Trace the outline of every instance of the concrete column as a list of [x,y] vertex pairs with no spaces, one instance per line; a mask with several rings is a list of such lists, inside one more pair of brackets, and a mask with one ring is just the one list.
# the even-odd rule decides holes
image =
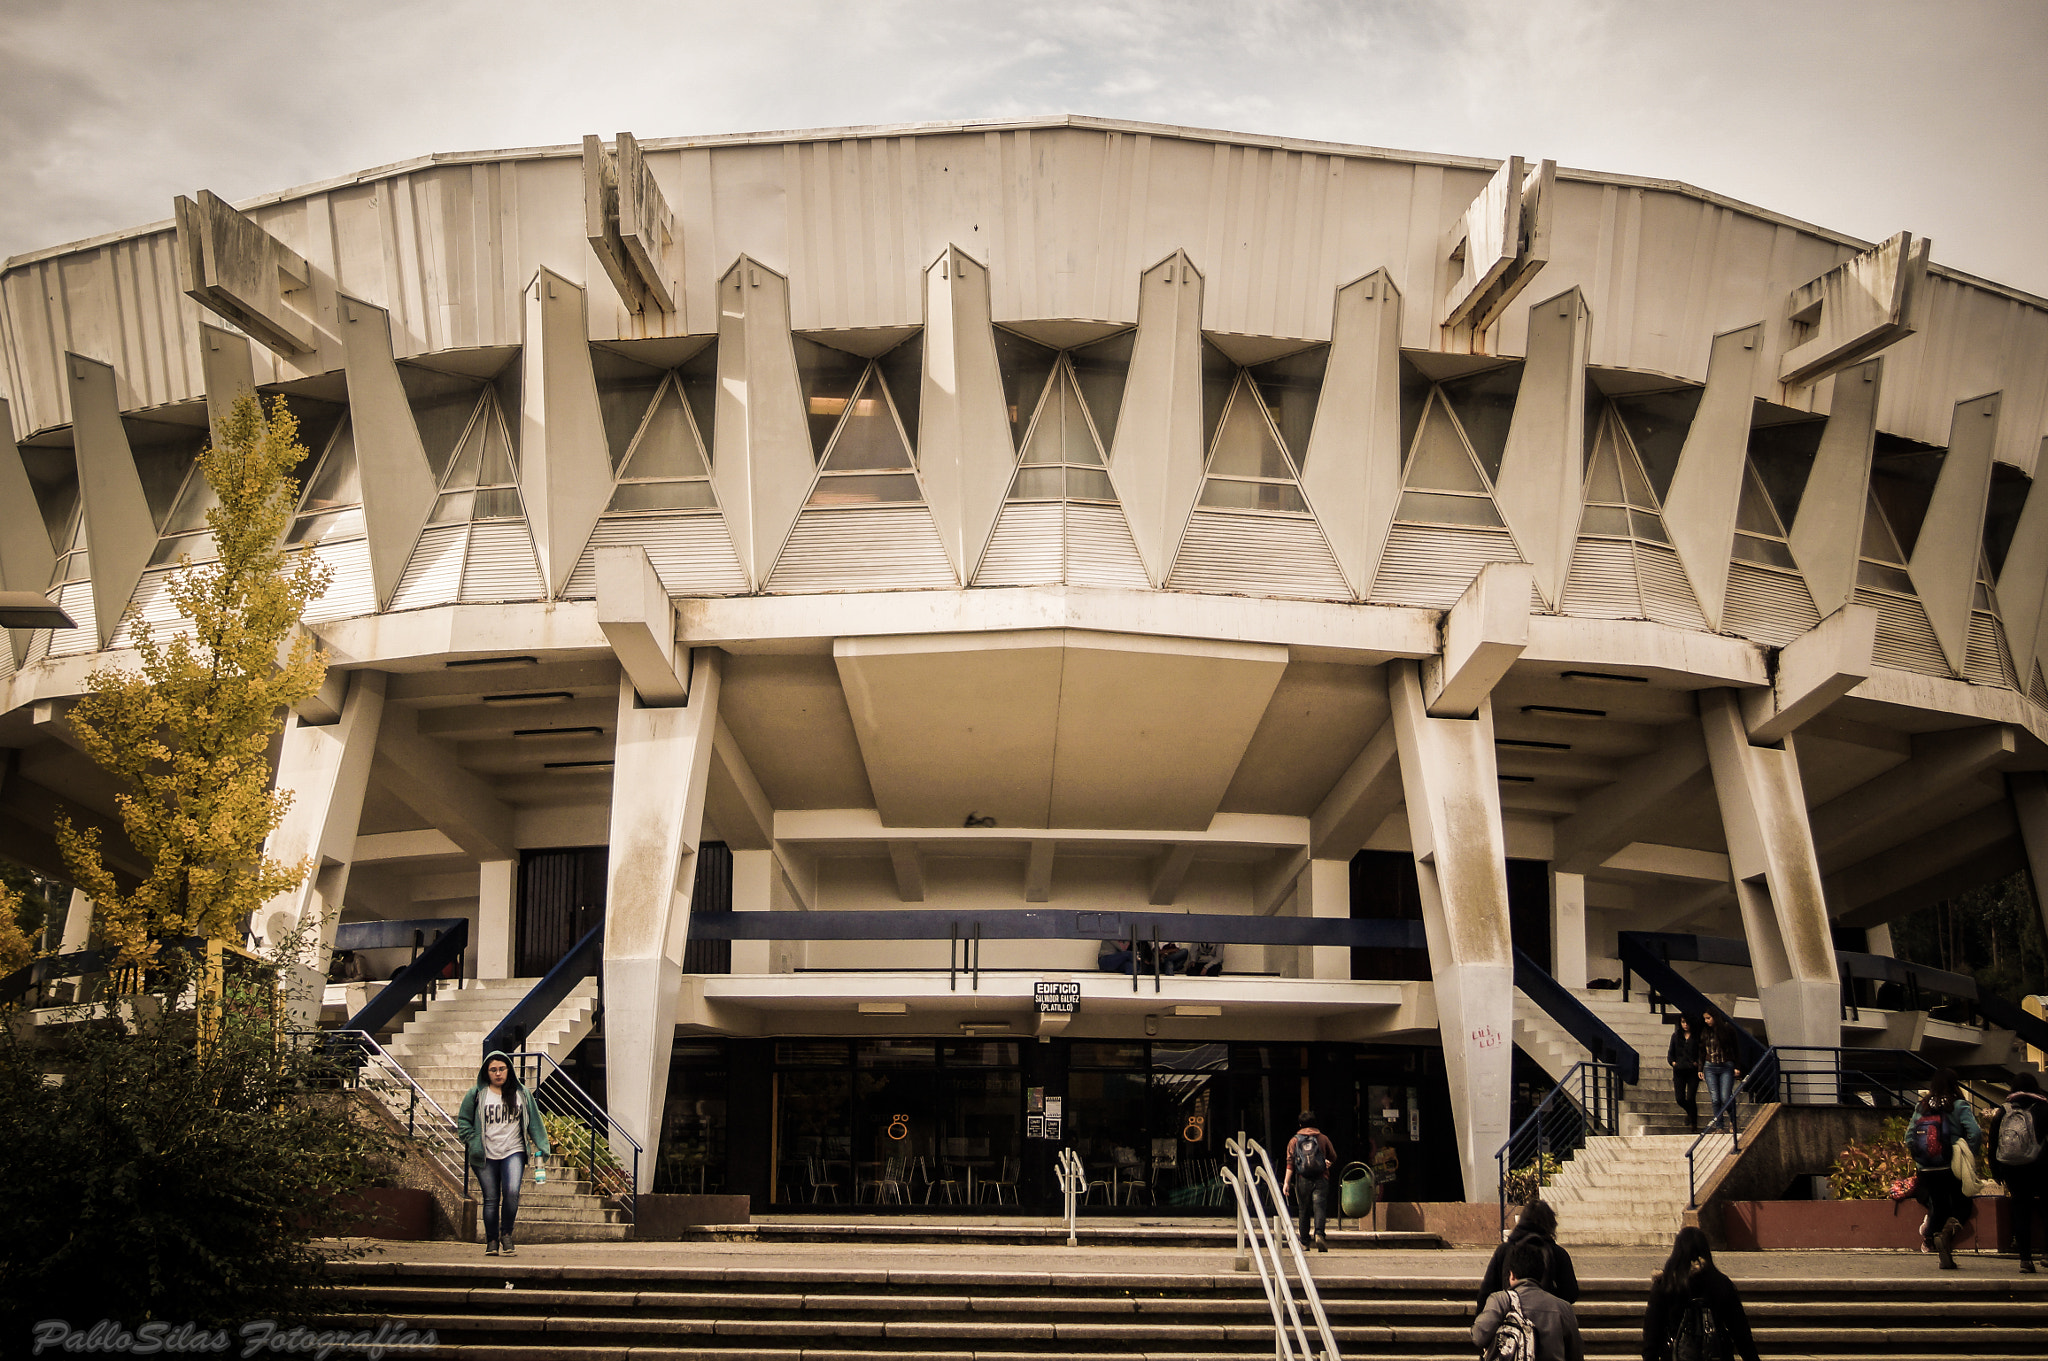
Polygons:
[[[1297,892],[1304,895],[1303,915],[1321,919],[1349,920],[1350,914],[1350,864],[1347,860],[1311,859],[1297,886]],[[1350,950],[1344,947],[1316,946],[1309,949],[1307,976],[1320,980],[1350,980]]]
[[[628,680],[621,685],[609,846],[608,890],[604,944],[609,1113],[652,1155],[664,1105],[710,763],[717,721],[722,655],[712,648],[694,653],[689,704],[670,708],[647,708]],[[641,1190],[652,1184],[652,1156],[641,1159]]]
[[[771,910],[774,884],[780,872],[772,850],[734,850],[733,855],[732,911],[737,912],[761,912]],[[764,940],[732,941],[731,971],[734,975],[771,973],[771,942]]]
[[1867,953],[1887,957],[1896,957],[1889,924],[1881,924],[1866,928]]
[[88,946],[94,909],[91,899],[82,891],[74,888],[71,893],[64,924],[59,953],[69,954],[85,950]]
[[1514,989],[1504,839],[1496,772],[1490,699],[1482,700],[1473,718],[1430,718],[1418,664],[1405,660],[1389,663],[1389,692],[1427,940],[1466,1198],[1487,1199],[1496,1181],[1495,1156],[1508,1135]]
[[2011,772],[2007,777],[2009,797],[2018,826],[2038,910],[2042,916],[2044,928],[2048,928],[2048,773],[2036,771]]
[[1821,879],[1792,737],[1780,748],[1755,746],[1749,741],[1736,692],[1724,689],[1701,692],[1701,719],[1729,851],[1731,874],[1772,1046],[1840,1046],[1840,991]]
[[478,932],[471,951],[475,964],[475,976],[480,979],[506,979],[514,976],[514,908],[518,862],[510,858],[480,861],[479,870]]
[[1556,981],[1569,989],[1586,990],[1589,979],[1585,884],[1584,875],[1552,871],[1551,878],[1553,914],[1551,923],[1552,973]]
[[351,676],[339,721],[314,726],[295,714],[286,723],[278,766],[277,786],[293,793],[292,805],[266,842],[265,855],[288,863],[305,861],[308,872],[296,888],[273,898],[257,913],[253,929],[272,944],[301,923],[308,924],[299,964],[326,976],[348,879],[361,812],[384,709],[386,678],[382,672],[364,671]]

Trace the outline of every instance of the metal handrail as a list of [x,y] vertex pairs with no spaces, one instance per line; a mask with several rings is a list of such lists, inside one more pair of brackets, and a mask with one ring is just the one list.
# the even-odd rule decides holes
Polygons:
[[[634,1222],[639,1169],[643,1150],[638,1141],[544,1052],[522,1051],[510,1055],[518,1079],[545,1118],[551,1115],[574,1121],[585,1129],[581,1162],[595,1193],[615,1199],[627,1223]],[[574,1167],[577,1159],[558,1150],[555,1156],[566,1166]],[[609,1155],[609,1161],[599,1155],[601,1141]]]
[[1596,1061],[1617,1066],[1625,1083],[1634,1084],[1640,1079],[1640,1056],[1633,1047],[1520,947],[1513,947],[1513,975],[1515,987],[1585,1048]]
[[[1236,1169],[1220,1169],[1220,1177],[1236,1194],[1238,1241],[1238,1269],[1243,1270],[1247,1255],[1256,1265],[1274,1322],[1278,1361],[1310,1361],[1315,1356],[1287,1277],[1281,1246],[1284,1241],[1316,1328],[1325,1361],[1341,1361],[1341,1354],[1331,1329],[1299,1238],[1265,1149],[1241,1132],[1224,1142],[1227,1151],[1236,1159]],[[1270,1197],[1280,1229],[1276,1233],[1260,1193],[1261,1185]]]
[[368,1091],[404,1126],[409,1137],[419,1140],[444,1171],[467,1184],[468,1161],[466,1148],[452,1118],[369,1033],[358,1030],[327,1031],[295,1029],[285,1032],[292,1041],[312,1048],[333,1067],[336,1076],[349,1088]]
[[1622,1074],[1613,1064],[1583,1061],[1574,1065],[1509,1136],[1496,1153],[1499,1227],[1505,1235],[1509,1177],[1520,1168],[1535,1167],[1538,1184],[1533,1193],[1540,1193],[1543,1159],[1554,1154],[1577,1152],[1589,1133],[1618,1133]]
[[1657,997],[1676,1004],[1687,1015],[1709,1015],[1731,1027],[1741,1061],[1753,1070],[1761,1062],[1766,1046],[1727,1012],[1716,1005],[1651,947],[1671,939],[1645,933],[1621,932],[1618,941],[1618,951],[1623,967],[1623,996],[1626,1001],[1628,976],[1631,972],[1641,975]]
[[1055,1175],[1063,1197],[1065,1222],[1067,1227],[1067,1247],[1078,1247],[1077,1228],[1077,1203],[1086,1186],[1086,1171],[1080,1158],[1071,1147],[1062,1147],[1056,1160]]
[[[392,1022],[403,1007],[415,997],[434,988],[444,968],[462,957],[468,943],[469,921],[465,918],[438,936],[373,999],[344,1023],[343,1029],[373,1034]],[[457,986],[463,985],[458,967]]]

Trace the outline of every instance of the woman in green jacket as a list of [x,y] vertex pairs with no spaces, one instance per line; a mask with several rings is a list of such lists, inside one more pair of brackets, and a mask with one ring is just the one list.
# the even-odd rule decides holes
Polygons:
[[456,1124],[482,1189],[487,1255],[516,1255],[513,1233],[525,1163],[529,1153],[544,1158],[552,1152],[539,1107],[528,1096],[514,1072],[509,1056],[497,1050],[487,1054],[476,1083],[461,1104]]

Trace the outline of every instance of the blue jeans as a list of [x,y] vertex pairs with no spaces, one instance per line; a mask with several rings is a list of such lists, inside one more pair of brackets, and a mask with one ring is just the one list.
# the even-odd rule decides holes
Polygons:
[[1712,1124],[1719,1125],[1722,1108],[1732,1100],[1735,1088],[1733,1064],[1722,1063],[1705,1065],[1704,1072],[1709,1091]]
[[482,1212],[486,1240],[493,1244],[512,1235],[519,1202],[525,1159],[523,1152],[500,1159],[486,1159],[477,1167],[482,1196]]
[[[1298,1177],[1293,1182],[1292,1191],[1297,1203],[1299,1219],[1299,1236],[1305,1248],[1324,1237],[1327,1215],[1329,1180],[1327,1176],[1317,1179]],[[1311,1222],[1315,1231],[1311,1236]]]

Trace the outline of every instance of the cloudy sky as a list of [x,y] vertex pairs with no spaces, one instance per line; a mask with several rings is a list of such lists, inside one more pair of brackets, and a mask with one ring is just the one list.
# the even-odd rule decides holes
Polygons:
[[625,129],[644,137],[974,117],[1076,113],[1471,155],[1549,157],[1565,165],[1681,180],[1872,240],[1902,229],[1933,237],[1935,261],[2048,296],[2048,4],[2038,0],[1436,0],[1126,0],[650,2],[195,0],[6,0],[0,38],[0,256],[168,217],[173,195],[207,187],[232,201],[431,152],[562,143]]

